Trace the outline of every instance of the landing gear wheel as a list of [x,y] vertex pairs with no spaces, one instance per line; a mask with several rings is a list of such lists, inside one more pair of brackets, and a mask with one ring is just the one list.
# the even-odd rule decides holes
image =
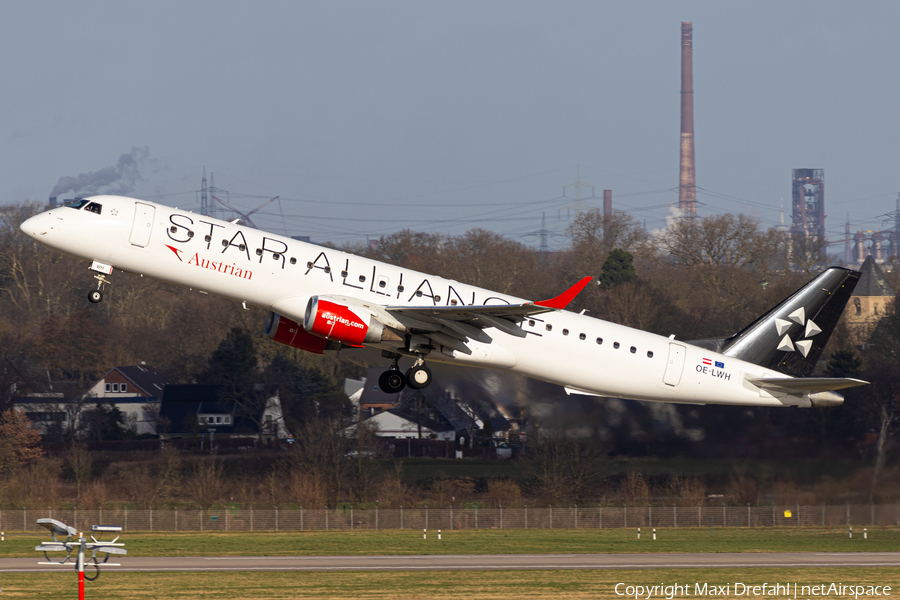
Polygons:
[[426,387],[432,382],[432,373],[424,363],[415,365],[408,370],[406,374],[407,385],[412,389],[421,389]]
[[401,372],[397,369],[392,368],[382,373],[379,378],[379,386],[382,391],[389,394],[398,393],[406,387],[406,380]]
[[88,295],[88,300],[92,303],[98,303],[102,300],[103,296],[102,292],[99,290],[91,290]]

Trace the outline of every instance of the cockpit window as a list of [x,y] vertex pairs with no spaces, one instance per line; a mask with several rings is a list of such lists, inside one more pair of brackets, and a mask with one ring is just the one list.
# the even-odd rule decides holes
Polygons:
[[88,211],[98,214],[101,214],[102,209],[102,205],[95,202],[90,202],[92,203],[88,204],[85,210]]
[[89,201],[85,199],[77,199],[67,204],[64,206],[78,210],[85,206]]

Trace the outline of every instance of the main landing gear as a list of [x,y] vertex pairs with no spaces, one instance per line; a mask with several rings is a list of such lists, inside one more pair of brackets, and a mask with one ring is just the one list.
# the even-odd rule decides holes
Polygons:
[[407,385],[412,389],[422,389],[426,387],[431,383],[433,378],[430,369],[425,365],[424,360],[420,357],[414,365],[406,371],[405,375],[399,370],[399,364],[400,354],[392,354],[393,364],[387,371],[383,372],[379,378],[379,387],[383,392],[391,394],[398,393],[404,389]]
[[112,267],[98,262],[94,261],[89,269],[96,271],[97,273],[94,277],[98,282],[96,290],[91,290],[88,294],[88,300],[92,303],[98,303],[102,301],[103,297],[102,289],[104,284],[112,284],[105,276],[112,274]]

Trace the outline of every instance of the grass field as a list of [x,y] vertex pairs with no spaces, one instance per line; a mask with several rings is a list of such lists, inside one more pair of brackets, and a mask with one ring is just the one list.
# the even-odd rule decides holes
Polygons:
[[[337,573],[129,573],[105,573],[95,582],[87,582],[86,597],[94,599],[149,598],[158,599],[218,598],[231,600],[292,599],[315,598],[365,600],[404,598],[480,600],[551,597],[555,600],[593,599],[628,599],[615,593],[616,583],[652,585],[688,584],[690,593],[674,598],[696,598],[694,583],[760,585],[764,583],[815,585],[840,582],[846,585],[889,585],[893,596],[900,587],[900,568],[810,569],[761,569],[707,569],[587,571],[552,571]],[[74,572],[45,574],[15,574],[2,576],[2,598],[49,598],[72,597],[76,589]],[[748,598],[731,593],[714,598]],[[666,596],[655,596],[652,600],[659,600]],[[758,600],[764,596],[749,596]]]
[[[131,556],[253,556],[472,554],[588,553],[697,552],[846,552],[861,551],[880,552],[900,550],[900,529],[869,530],[867,540],[862,539],[862,531],[855,531],[851,540],[843,530],[830,532],[819,528],[777,528],[657,529],[657,541],[652,541],[651,530],[644,528],[641,540],[636,540],[636,529],[525,530],[521,529],[444,531],[439,542],[436,531],[429,531],[425,541],[420,530],[389,530],[375,531],[232,533],[126,533],[120,538]],[[50,539],[48,534],[6,535],[6,541],[0,544],[0,557],[37,557],[33,547],[41,541]]]

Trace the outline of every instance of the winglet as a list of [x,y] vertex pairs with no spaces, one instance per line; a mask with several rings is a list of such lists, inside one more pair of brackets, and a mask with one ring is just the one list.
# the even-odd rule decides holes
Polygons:
[[594,278],[589,276],[583,278],[577,283],[560,295],[551,299],[533,302],[535,305],[549,308],[560,309],[564,309],[589,283]]

